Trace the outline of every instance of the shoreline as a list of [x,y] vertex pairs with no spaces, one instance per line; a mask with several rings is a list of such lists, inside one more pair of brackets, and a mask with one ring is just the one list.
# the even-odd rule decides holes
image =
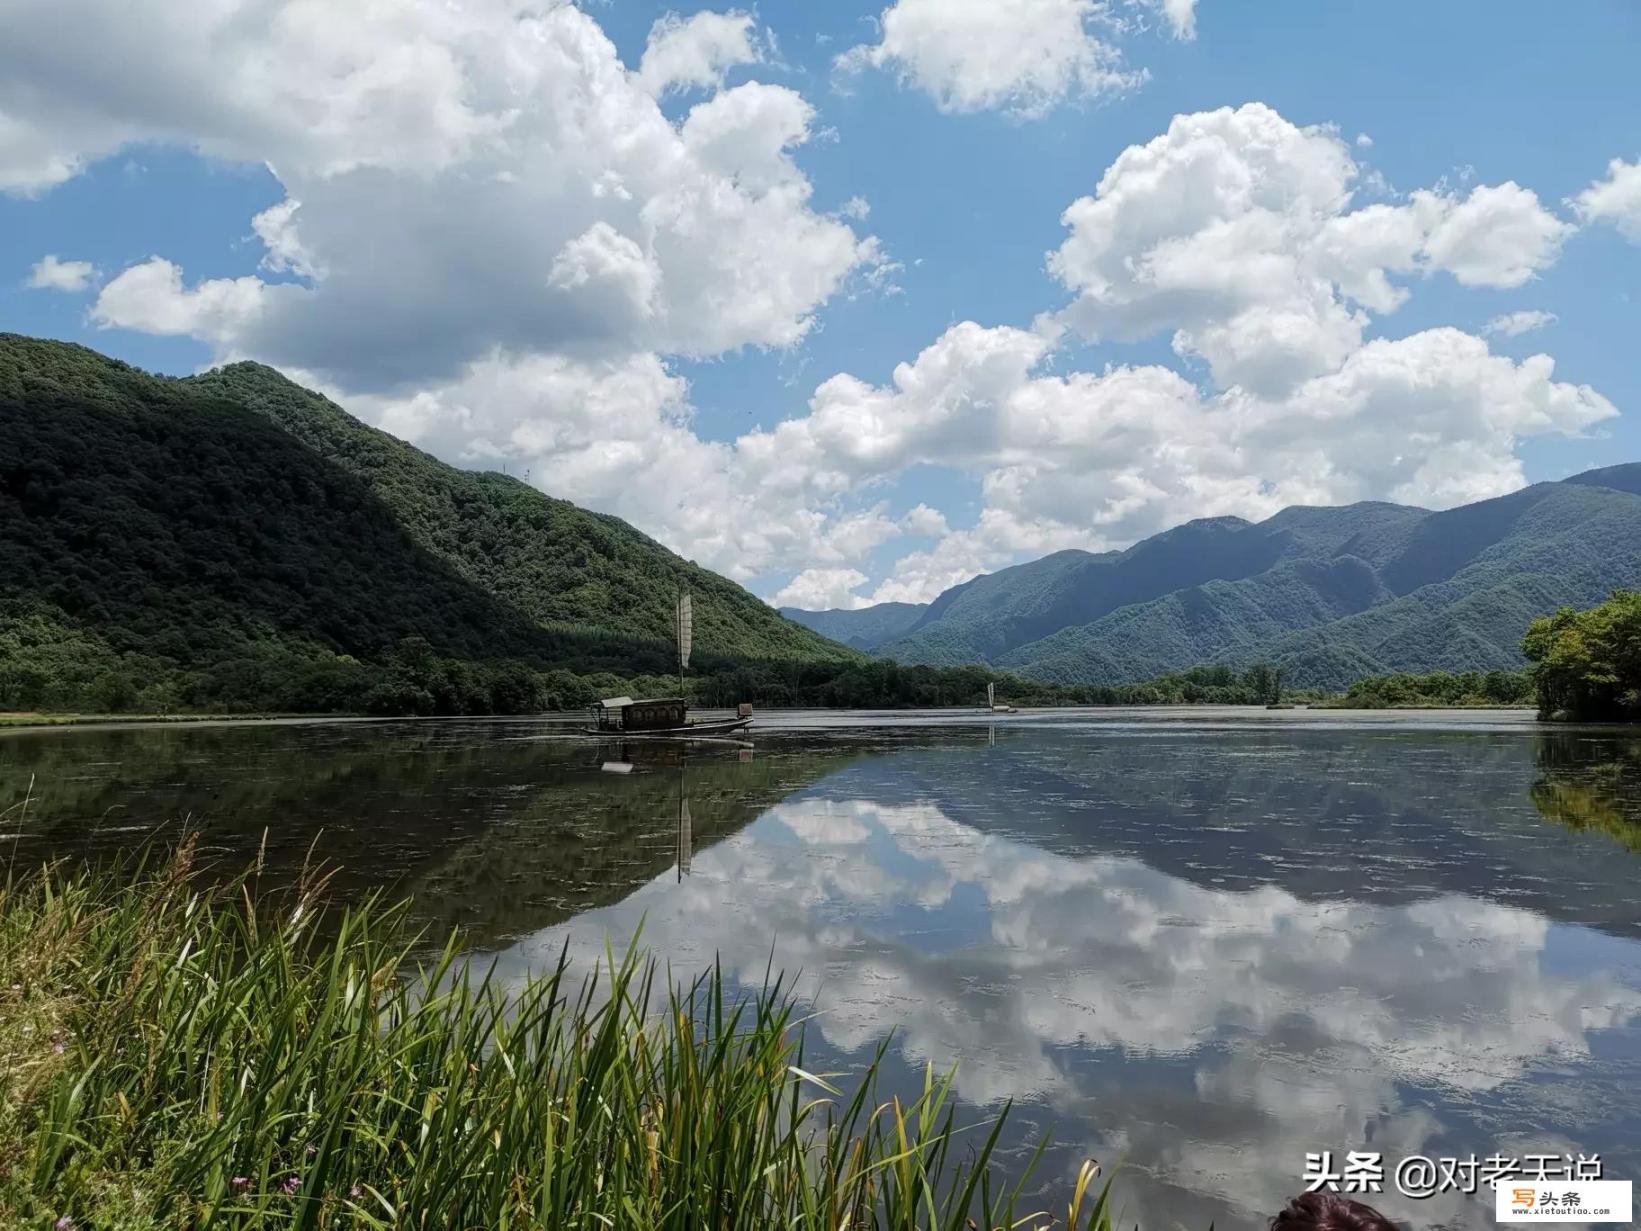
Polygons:
[[336,714],[289,714],[285,713],[229,714],[204,713],[196,714],[109,714],[18,712],[0,712],[0,730],[33,730],[64,727],[91,726],[145,726],[220,724],[257,724],[317,722],[393,721],[368,715]]
[[[1533,706],[1446,706],[1427,704],[1368,707],[1304,702],[1278,707],[1201,703],[1022,707],[1013,714],[995,714],[969,707],[936,707],[916,709],[782,707],[759,711],[752,735],[818,729],[853,729],[946,723],[1007,726],[1048,719],[1083,719],[1107,716],[1124,723],[1206,720],[1215,723],[1245,721],[1250,725],[1270,726],[1319,720],[1359,719],[1388,721],[1398,714],[1431,716],[1445,713],[1466,718],[1493,716],[1502,721],[1559,728],[1574,726],[1622,727],[1628,725],[1539,720]],[[174,714],[169,715],[0,713],[0,737],[10,733],[185,727],[236,727],[420,723],[540,723],[553,726],[576,721],[580,712],[560,711],[513,715],[422,715],[388,716],[343,714]],[[700,713],[719,712],[707,706]]]

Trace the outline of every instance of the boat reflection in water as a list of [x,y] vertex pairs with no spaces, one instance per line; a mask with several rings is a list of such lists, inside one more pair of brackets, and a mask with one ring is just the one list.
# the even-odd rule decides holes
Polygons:
[[[689,794],[688,745],[682,742],[633,742],[601,748],[599,766],[602,772],[623,775],[677,771],[676,842],[676,879],[680,882],[690,874],[693,851],[692,823]],[[741,741],[713,740],[713,752],[721,759],[726,747],[735,749],[737,763],[750,763],[753,758],[753,745]]]
[[681,789],[679,801],[677,864],[677,878],[681,882],[690,872],[692,850],[691,821],[687,793]]

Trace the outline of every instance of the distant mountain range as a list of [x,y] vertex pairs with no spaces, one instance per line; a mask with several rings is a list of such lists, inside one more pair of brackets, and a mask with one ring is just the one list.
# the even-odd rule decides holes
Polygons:
[[949,665],[979,662],[1032,678],[1063,684],[1116,684],[1207,663],[1277,662],[1295,685],[1339,687],[1363,676],[1393,671],[1518,669],[1521,637],[1531,619],[1563,605],[1591,605],[1615,588],[1641,584],[1641,465],[1628,463],[1528,487],[1508,495],[1439,512],[1373,501],[1338,507],[1291,507],[1258,524],[1230,516],[1192,521],[1115,553],[1065,551],[954,586],[922,609],[904,604],[822,612],[782,611],[837,640],[901,662]]
[[871,651],[881,644],[910,630],[927,609],[927,605],[891,602],[854,610],[840,609],[813,611],[789,607],[779,608],[780,615],[802,624],[831,639],[860,650]]

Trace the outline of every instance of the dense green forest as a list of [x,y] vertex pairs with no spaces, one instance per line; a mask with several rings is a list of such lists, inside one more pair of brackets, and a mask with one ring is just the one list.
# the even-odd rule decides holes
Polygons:
[[1401,673],[1368,677],[1352,683],[1342,695],[1321,702],[1347,708],[1492,707],[1511,707],[1531,704],[1533,697],[1533,685],[1528,672],[1496,671],[1486,672],[1435,672],[1423,674]]
[[1522,647],[1532,666],[1530,671],[1541,716],[1598,721],[1641,721],[1641,591],[1617,590],[1603,603],[1586,610],[1563,609],[1531,622]]

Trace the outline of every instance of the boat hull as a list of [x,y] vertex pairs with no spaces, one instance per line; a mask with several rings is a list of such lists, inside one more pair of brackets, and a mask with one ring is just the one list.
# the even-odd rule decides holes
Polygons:
[[691,723],[681,727],[646,730],[602,730],[589,726],[580,726],[579,731],[583,734],[605,738],[616,738],[624,740],[652,738],[671,739],[684,739],[722,735],[744,730],[752,725],[753,719],[751,717]]

